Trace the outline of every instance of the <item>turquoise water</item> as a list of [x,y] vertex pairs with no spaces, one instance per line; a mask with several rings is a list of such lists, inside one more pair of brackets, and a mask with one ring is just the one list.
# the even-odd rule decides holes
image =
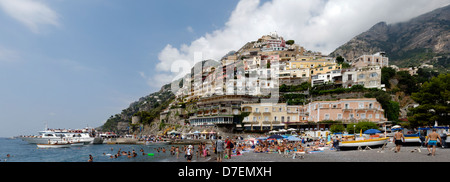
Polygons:
[[[106,145],[108,144],[95,145],[73,146],[69,148],[65,148],[45,149],[37,148],[36,144],[29,144],[19,139],[0,138],[0,162],[87,162],[90,154],[94,157],[94,162],[185,162],[184,153],[180,154],[178,160],[176,156],[170,154],[170,148],[172,145],[153,146],[149,145]],[[127,152],[134,150],[138,154],[137,157],[128,158],[127,156],[121,156],[117,158],[111,159],[109,155],[115,155],[119,150]],[[210,158],[193,157],[193,162],[198,161],[205,161]],[[158,152],[154,149],[163,147],[167,150],[164,154],[162,151]],[[145,155],[142,155],[141,149],[144,150]],[[152,152],[154,156],[146,155]],[[6,157],[8,153],[11,157]],[[181,149],[182,145],[178,145]]]

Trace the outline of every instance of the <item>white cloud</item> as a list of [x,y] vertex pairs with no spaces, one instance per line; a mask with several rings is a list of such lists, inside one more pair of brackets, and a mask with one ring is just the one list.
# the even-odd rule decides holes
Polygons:
[[36,33],[40,33],[40,26],[44,25],[48,25],[59,26],[60,24],[58,20],[59,18],[56,12],[43,3],[39,1],[35,0],[0,0],[0,6],[3,11],[8,15],[17,20],[29,28],[32,32]]
[[[204,59],[219,59],[231,50],[237,50],[246,43],[257,39],[263,35],[276,31],[286,39],[293,39],[298,44],[309,50],[320,51],[326,55],[355,36],[367,30],[375,24],[381,21],[392,23],[409,20],[414,17],[445,5],[449,4],[450,0],[418,0],[414,1],[406,0],[373,0],[369,1],[353,0],[335,0],[321,1],[275,0],[263,3],[258,0],[241,0],[229,18],[224,27],[208,33],[193,41],[188,45],[184,44],[177,48],[169,44],[158,54],[159,62],[156,66],[157,72],[151,80],[158,81],[163,75],[165,80],[170,80],[166,77],[173,78],[178,74],[169,72],[176,61],[183,61],[193,64],[194,52],[202,52]],[[157,83],[151,82],[152,86]]]

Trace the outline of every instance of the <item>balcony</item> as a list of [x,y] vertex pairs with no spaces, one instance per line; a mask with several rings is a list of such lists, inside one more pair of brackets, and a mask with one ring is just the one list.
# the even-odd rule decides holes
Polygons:
[[284,124],[282,122],[278,121],[263,121],[262,124]]

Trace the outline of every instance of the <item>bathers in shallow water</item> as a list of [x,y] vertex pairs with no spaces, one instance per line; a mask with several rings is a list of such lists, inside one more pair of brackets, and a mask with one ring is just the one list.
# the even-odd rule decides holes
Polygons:
[[437,140],[430,140],[428,143],[428,145],[433,146],[437,146]]

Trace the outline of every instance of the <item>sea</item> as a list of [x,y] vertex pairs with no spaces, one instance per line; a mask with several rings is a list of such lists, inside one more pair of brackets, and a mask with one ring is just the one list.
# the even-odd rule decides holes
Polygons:
[[[37,144],[30,144],[17,138],[0,138],[0,162],[87,162],[89,159],[89,155],[93,155],[93,162],[187,162],[182,151],[177,159],[176,155],[171,155],[170,150],[172,146],[184,147],[184,145],[118,145],[100,144],[92,145],[74,146],[67,148],[61,148],[47,149],[37,148]],[[116,158],[111,158],[111,156],[117,154],[119,150],[127,152],[135,150],[138,155],[135,157],[128,158],[127,156],[120,156]],[[201,157],[193,157],[192,162],[201,162],[210,160],[209,156],[205,158]],[[160,150],[158,150],[163,148],[167,149],[165,153]],[[140,152],[141,148],[145,152]],[[10,157],[7,157],[8,153]]]

